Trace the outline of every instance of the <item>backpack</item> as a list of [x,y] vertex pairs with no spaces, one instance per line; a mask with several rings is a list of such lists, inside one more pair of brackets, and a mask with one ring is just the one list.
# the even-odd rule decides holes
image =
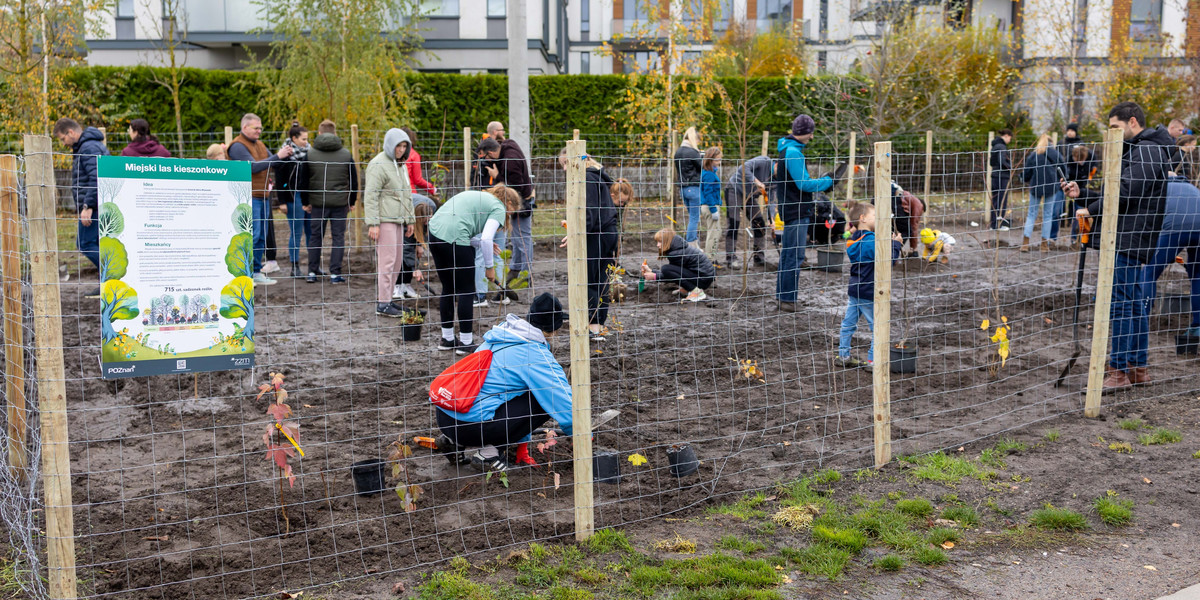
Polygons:
[[[431,382],[429,396],[432,403],[441,408],[458,413],[466,413],[473,407],[489,371],[494,352],[491,348],[477,351],[453,364],[442,372]],[[517,345],[513,343],[504,346],[498,350]]]

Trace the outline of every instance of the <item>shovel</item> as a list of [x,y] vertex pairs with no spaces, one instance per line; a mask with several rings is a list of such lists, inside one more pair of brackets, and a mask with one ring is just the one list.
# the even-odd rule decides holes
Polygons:
[[1073,352],[1068,363],[1062,371],[1053,387],[1060,387],[1081,354],[1083,349],[1079,341],[1078,332],[1078,321],[1087,247],[1091,224],[1090,219],[1079,219],[1080,245],[1075,295],[1075,304],[1073,316]]
[[[621,413],[616,409],[607,409],[597,416],[593,417],[592,424],[593,431],[603,425],[615,419]],[[543,434],[548,430],[553,430],[559,436],[565,436],[564,432],[560,427],[548,428],[543,427],[534,430],[533,435],[538,435]]]

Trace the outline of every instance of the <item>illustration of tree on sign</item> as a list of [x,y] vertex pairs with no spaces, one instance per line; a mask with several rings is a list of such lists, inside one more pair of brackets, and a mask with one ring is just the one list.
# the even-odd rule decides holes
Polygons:
[[246,323],[240,334],[247,340],[253,341],[254,329],[254,310],[253,306],[254,296],[253,282],[249,277],[241,276],[235,278],[222,289],[220,315],[230,319],[245,319]]
[[[253,261],[253,242],[252,235],[246,231],[234,235],[231,239],[225,255],[225,263],[230,274],[236,277],[251,277]],[[235,216],[241,211],[235,211]],[[246,205],[239,205],[239,209]]]
[[[121,281],[128,269],[128,254],[122,242],[117,238],[123,232],[124,224],[123,215],[113,202],[105,202],[100,205],[97,221],[101,236],[99,241],[100,251],[100,269],[102,285],[101,302],[102,324],[102,341],[107,344],[116,337],[117,333],[112,326],[113,321],[136,319],[140,314],[136,290]],[[102,186],[110,180],[102,180]]]
[[[238,231],[251,232],[251,212],[252,192],[250,182],[229,182],[228,185],[231,195],[238,200],[238,210],[235,210],[233,222]],[[246,225],[244,228],[239,225],[239,215],[241,206],[245,206],[246,220]]]
[[135,319],[140,313],[138,306],[138,299],[136,291],[119,279],[113,279],[103,282],[101,295],[102,305],[101,315],[102,327],[102,339],[106,344],[118,336],[112,325],[113,321]]

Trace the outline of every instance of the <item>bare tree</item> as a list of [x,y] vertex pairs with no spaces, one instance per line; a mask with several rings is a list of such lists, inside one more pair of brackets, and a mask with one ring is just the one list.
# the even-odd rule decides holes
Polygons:
[[154,44],[152,66],[162,67],[165,72],[155,69],[151,70],[153,82],[167,89],[171,96],[174,114],[176,137],[176,156],[182,157],[184,153],[181,92],[186,79],[184,70],[187,60],[186,43],[186,13],[183,6],[183,0],[145,0],[146,13],[155,14],[154,5],[161,5],[162,12],[160,18],[153,20],[154,25],[148,28],[147,34]]

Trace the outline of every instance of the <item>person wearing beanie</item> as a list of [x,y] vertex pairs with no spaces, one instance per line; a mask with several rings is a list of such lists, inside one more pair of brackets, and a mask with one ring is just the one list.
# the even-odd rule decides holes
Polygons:
[[774,174],[780,215],[784,225],[776,292],[779,311],[794,312],[799,280],[799,269],[807,267],[805,253],[809,226],[814,212],[814,193],[826,191],[833,187],[833,177],[827,175],[814,180],[808,172],[804,150],[815,135],[815,121],[809,115],[801,114],[794,119],[790,134],[780,139],[777,144],[779,155]]
[[949,234],[938,230],[925,228],[920,231],[919,236],[922,252],[922,257],[931,263],[939,260],[943,264],[949,264],[949,256],[956,243],[955,238]]
[[528,454],[527,445],[531,433],[552,418],[567,436],[572,435],[572,397],[570,384],[562,367],[550,351],[548,341],[556,336],[567,319],[560,300],[548,293],[544,293],[533,299],[526,319],[508,313],[505,321],[485,334],[478,351],[491,351],[491,362],[481,388],[473,404],[463,412],[456,412],[439,406],[436,414],[437,424],[443,435],[436,444],[453,465],[471,464],[485,471],[506,471],[511,462],[506,455],[510,449],[515,455],[513,461],[519,464],[535,464]]

